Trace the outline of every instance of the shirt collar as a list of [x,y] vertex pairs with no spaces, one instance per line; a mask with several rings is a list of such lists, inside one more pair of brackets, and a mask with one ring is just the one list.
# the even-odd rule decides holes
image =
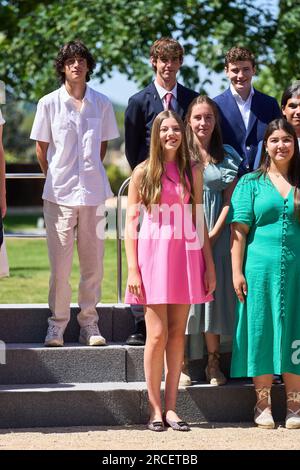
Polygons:
[[170,91],[165,89],[159,85],[156,79],[154,80],[154,84],[156,88],[159,95],[160,99],[163,99],[167,93],[172,93],[172,94],[176,100],[177,98],[177,81],[175,84],[174,88],[171,90]]
[[[66,102],[73,99],[71,95],[67,92],[65,85],[63,84],[61,88],[61,93],[62,101],[65,102]],[[83,100],[83,101],[88,100],[86,101],[92,102],[91,91],[90,87],[87,84],[86,86],[85,94]]]
[[235,89],[231,83],[230,85],[230,89],[232,94],[236,101],[237,100],[242,101],[244,103],[251,99],[254,94],[254,89],[252,85],[251,86],[250,93],[247,98],[248,99],[244,100],[242,98]]

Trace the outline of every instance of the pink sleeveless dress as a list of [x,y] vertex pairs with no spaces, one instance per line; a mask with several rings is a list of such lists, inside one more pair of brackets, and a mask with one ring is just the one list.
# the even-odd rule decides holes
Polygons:
[[213,300],[212,295],[206,295],[204,287],[204,280],[205,264],[201,244],[193,226],[191,212],[188,207],[189,199],[189,192],[183,195],[183,191],[176,162],[167,162],[165,172],[162,177],[162,185],[161,202],[153,212],[149,213],[145,209],[137,246],[138,254],[138,264],[142,280],[142,296],[138,297],[126,290],[124,303],[145,305],[160,304],[198,304]]

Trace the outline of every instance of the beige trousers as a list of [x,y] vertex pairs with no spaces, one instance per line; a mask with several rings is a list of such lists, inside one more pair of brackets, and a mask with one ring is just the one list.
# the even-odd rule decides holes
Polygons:
[[80,278],[78,300],[80,311],[77,317],[79,324],[83,327],[98,321],[98,315],[95,307],[100,298],[103,272],[104,238],[103,216],[96,216],[97,206],[83,206],[69,207],[57,204],[44,200],[44,216],[47,234],[48,253],[51,272],[49,284],[49,305],[52,315],[48,321],[50,326],[54,324],[65,329],[70,319],[71,288],[69,280],[72,266],[74,247],[77,232],[77,246],[80,268]]

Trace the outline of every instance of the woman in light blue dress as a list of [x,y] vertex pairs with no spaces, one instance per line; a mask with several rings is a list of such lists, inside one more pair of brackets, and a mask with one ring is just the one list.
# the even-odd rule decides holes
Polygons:
[[[236,177],[241,158],[237,152],[229,145],[223,145],[222,140],[217,107],[213,100],[205,96],[198,96],[190,105],[186,117],[188,145],[193,159],[202,163],[204,177],[204,212],[213,252],[216,271],[217,285],[214,295],[214,301],[201,305],[193,305],[190,310],[186,333],[187,337],[187,355],[189,359],[200,359],[203,355],[203,344],[201,340],[201,333],[204,333],[208,354],[208,364],[205,370],[208,383],[215,385],[221,385],[226,383],[226,379],[219,366],[220,335],[231,336],[233,332],[236,297],[233,289],[230,253],[230,236],[229,229],[225,223],[233,190],[237,181]],[[185,368],[183,372],[182,382],[189,379]]]

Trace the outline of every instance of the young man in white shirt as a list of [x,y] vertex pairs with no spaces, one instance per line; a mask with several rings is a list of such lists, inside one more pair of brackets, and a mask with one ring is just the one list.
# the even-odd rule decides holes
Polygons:
[[103,210],[97,211],[98,206],[104,205],[106,199],[112,195],[107,177],[102,162],[106,152],[107,141],[118,137],[119,134],[112,106],[107,97],[86,85],[96,64],[90,52],[81,41],[71,41],[62,47],[58,54],[55,65],[62,86],[39,101],[30,138],[36,140],[36,152],[40,166],[46,177],[43,195],[44,203],[44,215],[47,233],[48,251],[51,270],[49,289],[49,305],[52,316],[47,320],[49,324],[44,346],[64,346],[63,335],[70,318],[71,288],[69,282],[72,264],[74,243],[76,234],[80,267],[79,300],[80,312],[77,317],[80,327],[79,342],[91,346],[102,345],[106,343],[98,328],[98,317],[96,305],[100,297],[100,290],[103,273],[103,252],[104,246],[103,219]]
[[4,151],[2,141],[3,125],[5,121],[2,116],[1,109],[0,111],[0,249],[3,242],[3,231],[2,220],[5,216],[6,212],[6,196],[5,175],[5,164]]

